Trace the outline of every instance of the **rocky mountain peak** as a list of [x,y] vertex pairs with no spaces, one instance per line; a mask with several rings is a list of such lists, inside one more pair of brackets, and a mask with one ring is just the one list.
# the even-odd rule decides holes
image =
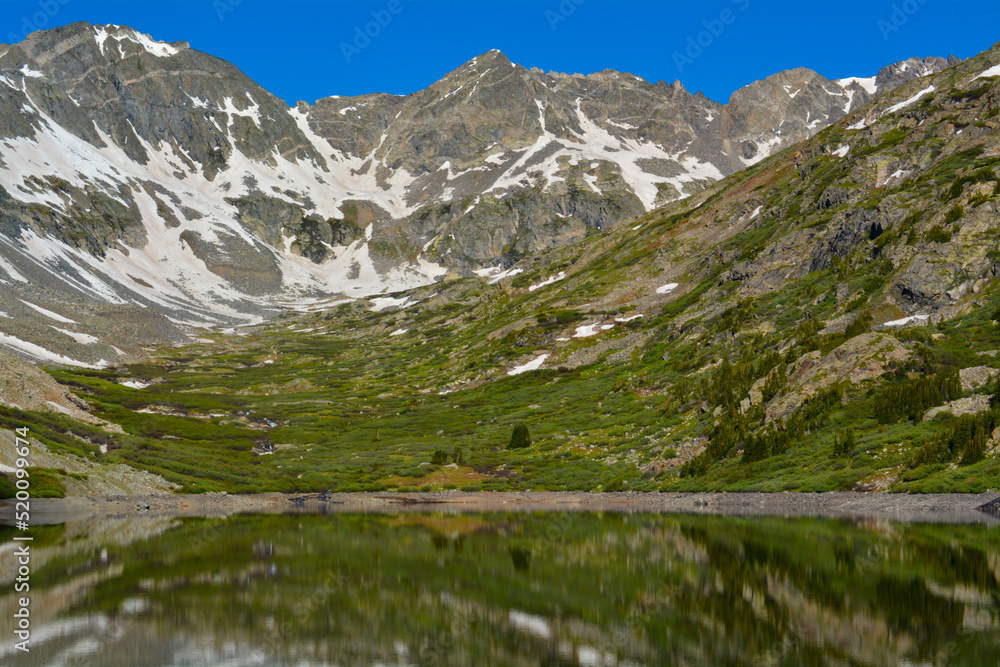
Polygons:
[[466,66],[472,66],[489,67],[493,66],[506,67],[511,67],[515,65],[504,53],[497,49],[492,49],[475,57],[466,64]]
[[895,88],[914,79],[924,77],[941,71],[961,62],[961,60],[952,56],[948,58],[933,57],[923,58],[915,57],[885,66],[877,74],[875,83],[878,90],[884,92]]
[[851,109],[852,98],[841,86],[806,68],[799,68],[778,73],[735,91],[731,97],[727,109],[727,114],[719,120],[724,150],[736,156],[743,164],[754,164],[780,149],[801,141],[840,118]]
[[41,64],[92,41],[95,51],[99,54],[111,60],[121,60],[142,54],[146,54],[160,58],[168,58],[190,49],[189,43],[183,41],[172,43],[158,41],[149,35],[126,26],[112,24],[102,25],[94,25],[87,22],[78,22],[61,28],[31,33],[20,46],[31,59]]
[[[550,247],[573,242],[705,189],[717,181],[823,129],[869,98],[860,82],[836,83],[804,68],[780,73],[737,91],[726,106],[689,91],[680,82],[652,84],[635,75],[610,70],[579,76],[524,69],[496,50],[479,55],[425,89],[403,96],[384,94],[326,98],[290,107],[226,62],[178,43],[163,43],[125,26],[78,24],[40,33],[0,51],[0,225],[10,245],[0,246],[0,258],[35,285],[76,298],[147,306],[182,322],[230,323],[271,311],[275,297],[292,304],[393,290],[514,263]],[[51,248],[52,264],[25,264],[39,243]]]

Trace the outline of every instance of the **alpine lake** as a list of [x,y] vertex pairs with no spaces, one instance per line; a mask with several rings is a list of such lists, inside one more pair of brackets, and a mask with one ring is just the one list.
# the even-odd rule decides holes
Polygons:
[[137,515],[32,527],[31,652],[14,649],[13,528],[0,527],[3,582],[0,594],[0,664],[125,666],[270,665],[1000,665],[1000,521],[989,516],[972,523],[898,523],[881,519],[840,519],[597,512],[514,512],[490,513],[401,511],[384,513],[307,513],[233,516],[213,519]]

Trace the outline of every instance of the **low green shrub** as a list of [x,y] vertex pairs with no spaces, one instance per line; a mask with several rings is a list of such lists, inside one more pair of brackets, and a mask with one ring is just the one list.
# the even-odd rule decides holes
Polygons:
[[947,243],[951,241],[951,232],[945,229],[940,225],[933,225],[924,235],[925,242],[940,243]]

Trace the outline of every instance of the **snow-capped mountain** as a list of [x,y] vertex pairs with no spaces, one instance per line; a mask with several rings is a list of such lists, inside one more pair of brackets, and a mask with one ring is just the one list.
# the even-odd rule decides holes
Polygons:
[[[877,95],[908,80],[947,67],[950,61],[914,59],[885,69],[874,79],[830,81],[806,69],[783,72],[735,92],[727,106],[689,92],[678,82],[652,84],[632,75],[607,71],[587,76],[547,73],[514,65],[498,51],[483,54],[416,94],[330,98],[290,108],[228,63],[179,43],[164,44],[124,26],[79,24],[32,34],[24,43],[0,48],[0,324],[10,324],[0,341],[35,357],[99,364],[142,342],[182,336],[182,326],[229,325],[258,318],[283,307],[304,307],[389,292],[512,261],[682,198],[827,126]],[[142,322],[143,333],[97,336],[86,325],[107,320],[109,311]]]

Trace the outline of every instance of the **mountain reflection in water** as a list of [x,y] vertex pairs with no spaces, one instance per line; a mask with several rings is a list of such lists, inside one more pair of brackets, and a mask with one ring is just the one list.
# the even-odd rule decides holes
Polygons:
[[270,515],[208,519],[137,517],[36,528],[32,566],[32,652],[26,655],[13,651],[12,530],[1,527],[0,579],[0,663],[7,665],[655,665],[1000,665],[1000,529],[995,525],[899,524],[880,521],[579,513],[409,514]]

